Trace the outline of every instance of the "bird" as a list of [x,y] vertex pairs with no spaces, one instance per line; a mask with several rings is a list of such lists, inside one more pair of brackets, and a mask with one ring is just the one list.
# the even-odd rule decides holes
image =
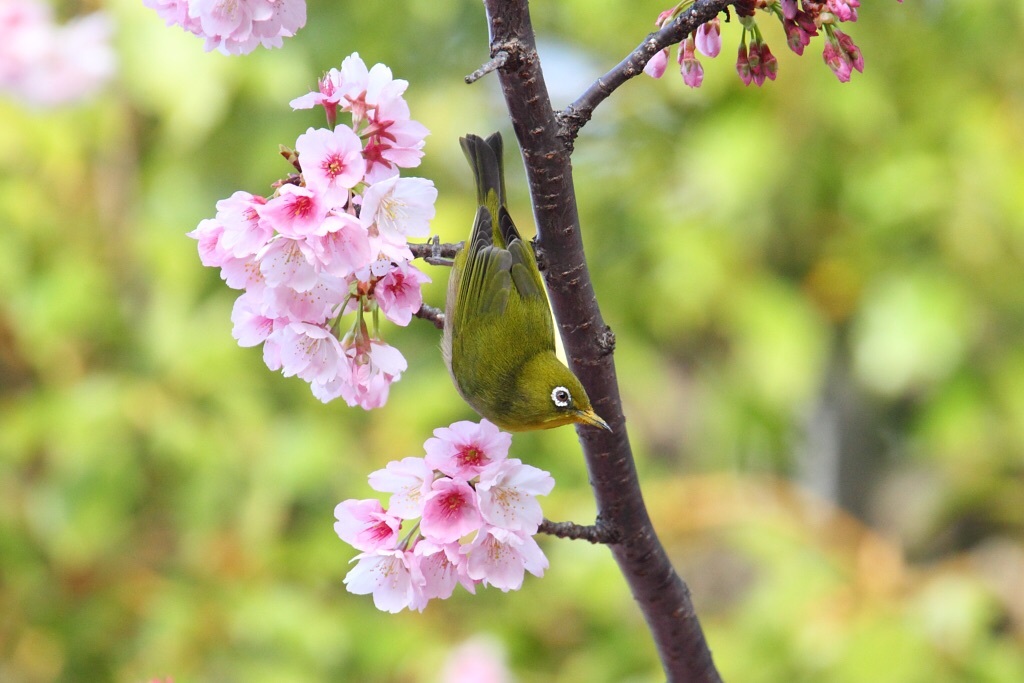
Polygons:
[[457,391],[476,412],[503,430],[515,432],[545,429],[576,423],[612,431],[608,424],[595,411],[578,377],[556,357],[554,327],[543,281],[531,245],[523,240],[507,210],[503,164],[503,143],[499,132],[485,139],[471,133],[459,140],[475,177],[478,206],[471,235],[454,257],[449,281],[442,339],[442,354]]

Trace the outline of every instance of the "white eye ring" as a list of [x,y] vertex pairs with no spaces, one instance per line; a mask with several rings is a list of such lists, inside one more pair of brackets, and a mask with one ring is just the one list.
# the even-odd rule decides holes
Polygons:
[[561,408],[568,407],[572,401],[572,397],[570,391],[561,385],[554,388],[551,394],[551,399],[556,406]]

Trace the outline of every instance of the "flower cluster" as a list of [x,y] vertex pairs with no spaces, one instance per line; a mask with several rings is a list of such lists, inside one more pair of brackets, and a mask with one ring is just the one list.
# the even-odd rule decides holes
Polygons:
[[[742,30],[736,65],[737,72],[744,84],[761,86],[767,80],[775,80],[779,64],[766,43],[754,17],[756,9],[760,9],[774,16],[781,22],[787,37],[787,46],[800,56],[813,37],[824,31],[826,41],[823,56],[825,62],[841,82],[849,81],[853,70],[863,72],[864,62],[860,51],[849,36],[837,28],[838,23],[856,21],[860,0],[744,0],[734,5]],[[698,27],[680,43],[677,60],[684,83],[694,89],[703,83],[704,70],[695,53],[712,58],[718,55],[722,47],[720,19],[716,17]],[[669,64],[669,49],[665,48],[653,56],[644,67],[646,74],[660,79]],[[660,13],[655,23],[658,28],[664,27],[693,5],[694,0],[682,0],[679,4]]]
[[[397,325],[407,325],[422,304],[421,285],[430,279],[408,262],[413,258],[406,238],[428,236],[437,193],[431,180],[399,177],[399,168],[418,166],[427,129],[411,119],[403,95],[408,82],[394,78],[386,66],[378,64],[369,70],[356,52],[321,80],[319,91],[292,101],[294,109],[324,105],[333,127],[307,130],[295,142],[295,150],[281,151],[300,172],[274,184],[277,190],[269,198],[240,191],[217,203],[217,217],[203,220],[189,235],[197,240],[202,264],[218,268],[229,287],[244,290],[233,309],[234,336],[243,347],[263,344],[264,359],[269,368],[309,381],[313,394],[325,402],[341,397],[350,405],[373,409],[386,403],[390,384],[408,367],[400,352],[379,339],[379,314]],[[336,124],[338,110],[351,113],[352,125]],[[344,330],[343,319],[354,312],[354,323]]]
[[260,45],[269,48],[281,47],[283,37],[291,37],[306,24],[306,0],[143,0],[144,5],[153,9],[164,19],[167,25],[179,25],[185,30],[205,39],[205,50],[210,51],[215,49],[225,54],[247,54]]
[[458,583],[474,594],[477,584],[492,585],[504,591],[520,589],[526,571],[540,577],[549,564],[534,538],[543,517],[536,496],[549,494],[555,483],[549,473],[507,456],[512,437],[484,419],[479,423],[463,421],[434,431],[435,436],[424,443],[426,457],[407,457],[369,475],[369,483],[374,490],[391,494],[386,510],[377,499],[343,501],[335,508],[335,530],[341,539],[361,551],[344,581],[350,593],[372,594],[376,608],[393,613],[407,608],[422,611],[431,598],[448,599]]
[[98,90],[113,76],[116,65],[116,57],[110,42],[113,24],[102,10],[74,19],[63,25],[55,23],[51,5],[33,0],[0,0],[0,92],[32,106],[48,107],[80,101]]

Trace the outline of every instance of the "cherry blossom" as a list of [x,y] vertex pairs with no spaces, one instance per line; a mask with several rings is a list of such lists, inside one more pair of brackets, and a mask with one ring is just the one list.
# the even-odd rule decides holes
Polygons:
[[511,531],[520,531],[530,535],[535,534],[543,518],[541,508],[536,496],[549,494],[554,486],[554,480],[549,473],[512,458],[492,463],[481,472],[476,488],[482,519],[492,526]]
[[438,680],[447,683],[511,683],[514,679],[507,665],[505,653],[499,642],[491,638],[476,636],[458,646],[449,653],[442,667]]
[[[240,346],[249,347],[258,345],[266,341],[279,326],[274,318],[268,317],[262,313],[262,300],[252,292],[246,291],[236,299],[232,312],[231,318],[233,325],[232,335],[238,342]],[[285,319],[281,323],[288,323]]]
[[356,565],[345,577],[344,582],[348,591],[358,595],[372,594],[375,606],[382,611],[396,613],[411,606],[416,598],[411,566],[411,553],[400,550],[379,550],[363,553],[354,558]]
[[324,200],[334,205],[343,205],[347,203],[350,190],[363,179],[367,167],[362,155],[362,147],[358,136],[348,126],[339,126],[332,130],[311,128],[297,139],[295,148],[298,153],[307,187],[323,196]]
[[374,294],[381,310],[387,319],[399,326],[409,325],[413,315],[421,308],[423,301],[421,288],[422,284],[430,282],[430,278],[413,266],[404,261],[393,268],[376,283]]
[[[317,90],[292,101],[293,108],[324,107],[331,128],[310,128],[296,138],[293,150],[281,149],[297,171],[271,184],[276,190],[266,198],[241,190],[216,203],[216,217],[202,220],[189,236],[197,240],[201,263],[218,269],[230,288],[245,290],[232,312],[233,334],[242,346],[264,343],[264,360],[269,368],[306,379],[315,397],[325,402],[341,398],[351,406],[373,409],[385,405],[392,385],[408,367],[401,352],[381,340],[380,319],[407,326],[423,302],[421,287],[431,279],[410,264],[413,254],[407,239],[428,236],[438,191],[428,179],[400,177],[400,168],[419,164],[426,128],[411,119],[403,95],[408,85],[380,63],[368,68],[355,52],[319,80]],[[198,16],[205,22],[196,29],[240,41],[247,31],[258,40],[266,37],[259,27],[288,27],[294,0],[240,0],[234,5],[216,0],[187,3],[153,2],[177,24]],[[315,343],[297,336],[304,326],[315,328]],[[351,125],[336,121],[339,110],[353,114]],[[367,175],[367,159],[376,159],[374,174]]]
[[347,500],[338,504],[334,512],[336,519],[334,530],[340,538],[358,550],[369,552],[384,549],[393,549],[397,542],[401,519],[390,514],[381,506],[380,502],[374,499],[366,500]]
[[281,47],[284,37],[292,37],[306,22],[306,0],[143,0],[143,4],[155,10],[168,25],[178,25],[190,33],[205,38],[205,50],[210,51],[215,49],[225,54],[247,54],[260,45],[267,47]]
[[[520,588],[526,571],[541,577],[549,563],[533,538],[543,518],[536,496],[547,495],[555,484],[549,473],[507,456],[511,436],[485,421],[480,423],[460,422],[435,430],[435,436],[424,443],[424,450],[442,454],[434,459],[453,467],[461,461],[460,476],[446,476],[425,458],[406,457],[370,474],[370,487],[391,495],[386,509],[376,500],[349,500],[335,508],[337,534],[362,552],[346,579],[350,591],[362,594],[373,592],[376,606],[389,611],[408,609],[423,610],[432,599],[447,599],[459,583],[472,594],[479,584],[491,584],[505,591]],[[408,533],[398,532],[407,521],[418,520]],[[471,452],[459,447],[474,443],[484,449]]]
[[267,199],[242,191],[236,191],[231,197],[216,202],[217,213],[216,217],[224,229],[220,241],[220,246],[235,257],[245,257],[255,255],[270,239],[274,233],[273,225],[262,220],[259,211],[267,203]]
[[282,370],[285,376],[296,375],[310,382],[321,382],[337,376],[339,366],[343,361],[344,353],[337,339],[325,328],[307,323],[291,323],[273,334],[279,347]]
[[532,536],[517,532],[512,532],[492,527],[479,531],[473,542],[462,547],[461,552],[468,557],[467,572],[471,579],[480,581],[485,585],[492,585],[504,591],[520,589],[526,572],[541,577],[548,566],[548,561]]
[[64,24],[56,24],[50,5],[36,0],[6,0],[0,3],[0,92],[28,106],[47,108],[80,102],[98,92],[116,72],[117,58],[111,43],[113,23],[103,10],[74,18]]
[[310,290],[318,281],[318,274],[315,267],[312,248],[307,245],[305,241],[282,236],[278,236],[262,249],[257,256],[261,273],[270,287],[286,287],[301,292]]
[[433,438],[427,440],[424,445],[427,464],[449,476],[468,480],[480,474],[488,465],[506,459],[511,443],[511,434],[502,431],[486,419],[482,419],[479,423],[464,421],[454,423],[448,427],[435,429]]
[[415,565],[419,579],[418,585],[417,598],[412,607],[421,610],[430,599],[447,599],[452,595],[457,585],[461,583],[471,592],[475,592],[475,582],[469,579],[460,565],[459,543],[439,544],[423,538],[418,542],[413,550]]
[[360,218],[363,225],[368,229],[375,225],[378,232],[387,239],[395,243],[404,244],[409,237],[427,237],[429,233],[429,225],[435,214],[434,206],[437,196],[437,191],[432,182],[421,178],[401,178],[394,176],[368,186],[363,196]]
[[324,220],[330,207],[325,198],[307,187],[286,184],[279,188],[277,195],[262,205],[255,207],[255,211],[266,226],[284,236],[291,238],[303,238],[315,232]]
[[370,485],[374,490],[392,494],[388,503],[391,513],[403,519],[413,519],[421,517],[425,498],[431,491],[434,478],[434,470],[428,466],[422,457],[408,457],[398,461],[391,462],[383,469],[372,472],[368,477]]
[[425,499],[420,531],[427,537],[437,542],[446,543],[454,542],[481,527],[481,517],[474,489],[465,482],[448,478],[441,478],[433,482],[431,492]]

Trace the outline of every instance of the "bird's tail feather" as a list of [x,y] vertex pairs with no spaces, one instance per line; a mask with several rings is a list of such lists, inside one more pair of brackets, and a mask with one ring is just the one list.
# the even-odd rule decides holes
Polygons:
[[478,204],[487,207],[496,223],[499,209],[505,202],[505,189],[503,167],[503,143],[500,134],[496,132],[485,140],[476,135],[470,134],[460,139],[465,155],[471,166],[476,182]]

